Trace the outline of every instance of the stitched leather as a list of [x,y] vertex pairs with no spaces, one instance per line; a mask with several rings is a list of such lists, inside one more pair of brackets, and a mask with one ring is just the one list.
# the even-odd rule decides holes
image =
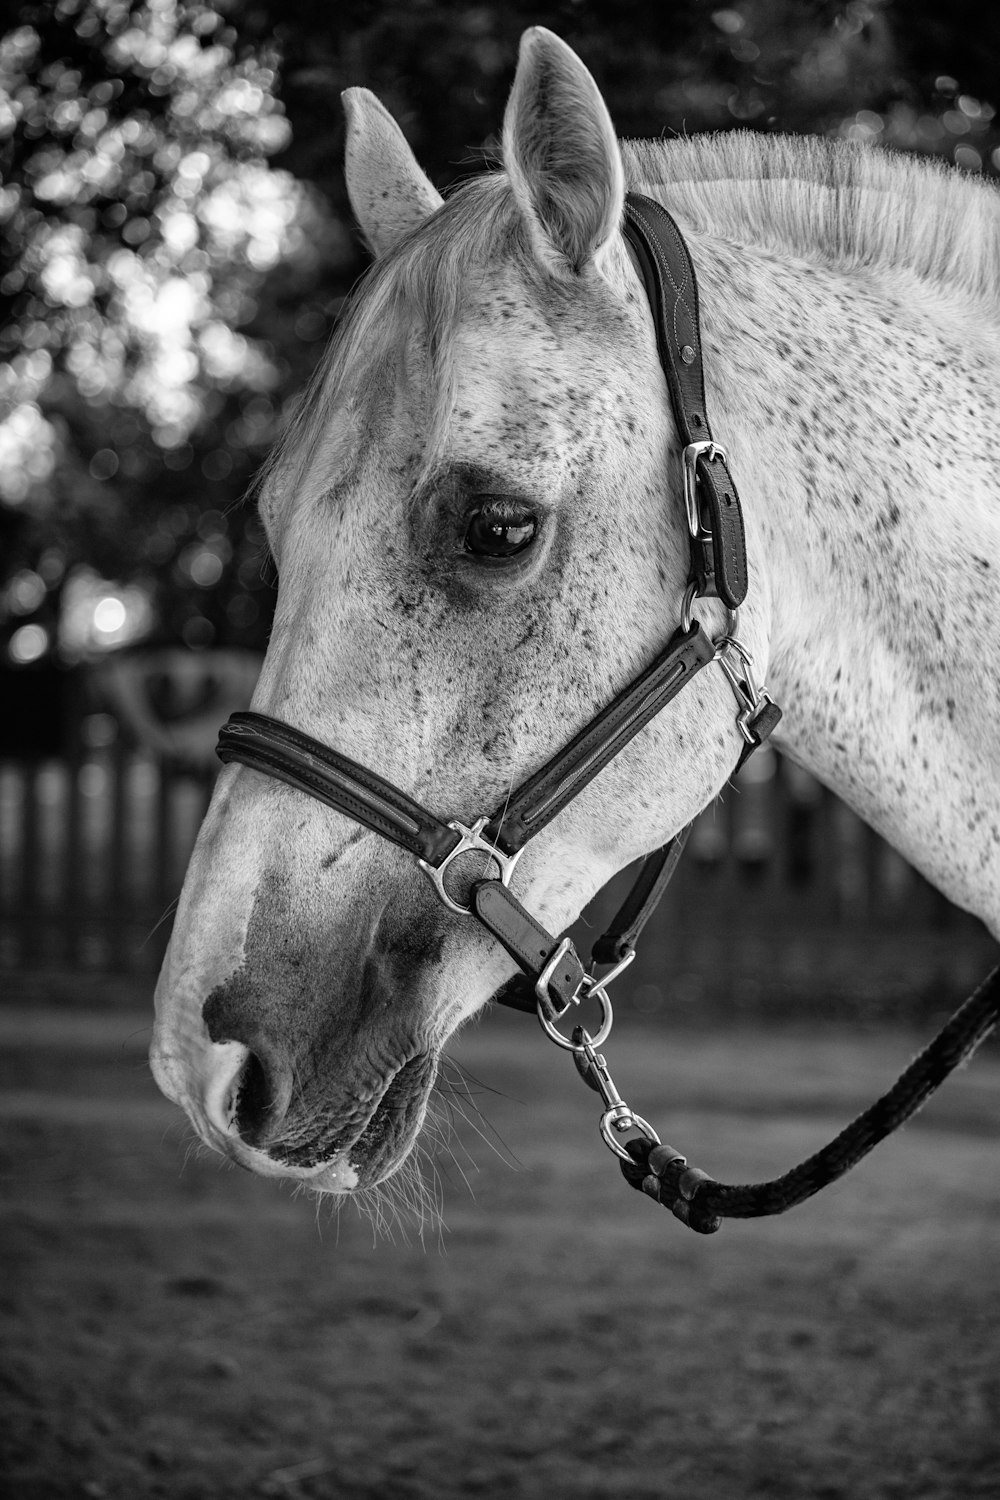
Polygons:
[[[623,231],[636,253],[656,328],[658,352],[668,386],[681,445],[712,440],[705,394],[697,282],[688,248],[674,220],[663,206],[639,193],[627,194]],[[708,510],[708,528],[712,531],[711,565],[701,548],[694,547],[695,574],[701,595],[720,597],[730,608],[737,608],[746,596],[748,582],[744,530],[738,494],[725,460],[718,453],[710,463],[703,455],[697,465],[702,500]]]
[[626,197],[623,231],[637,252],[656,327],[659,356],[667,379],[682,444],[711,439],[705,399],[697,285],[689,253],[675,222],[663,206],[642,195],[630,192]]
[[416,802],[371,771],[289,725],[258,712],[235,713],[220,731],[217,753],[222,762],[235,761],[262,772],[301,790],[361,823],[435,866],[459,843],[460,835]]
[[714,646],[696,621],[687,633],[678,631],[655,661],[546,764],[516,790],[487,826],[486,834],[504,850],[513,853],[544,826],[649,722],[714,655]]
[[[532,980],[537,980],[562,940],[556,938],[531,916],[506,887],[496,880],[479,881],[473,888],[472,903],[476,915]],[[563,1014],[572,1002],[585,975],[584,967],[571,944],[548,982],[549,1010],[553,1020]]]

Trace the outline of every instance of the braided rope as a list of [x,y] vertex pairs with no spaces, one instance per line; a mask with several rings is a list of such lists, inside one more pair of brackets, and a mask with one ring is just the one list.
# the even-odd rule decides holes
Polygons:
[[879,1143],[911,1117],[954,1069],[969,1059],[1000,1018],[1000,968],[993,970],[887,1092],[822,1149],[779,1178],[755,1184],[729,1185],[717,1182],[697,1168],[688,1167],[684,1158],[667,1145],[651,1146],[648,1140],[631,1141],[627,1146],[634,1163],[621,1161],[622,1171],[630,1185],[647,1193],[699,1233],[712,1233],[720,1227],[722,1218],[749,1218],[776,1215],[798,1205],[849,1170]]

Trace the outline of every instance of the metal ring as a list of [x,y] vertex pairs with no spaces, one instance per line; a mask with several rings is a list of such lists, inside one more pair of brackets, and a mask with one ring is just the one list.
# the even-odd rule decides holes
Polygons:
[[[613,1007],[605,990],[598,984],[587,992],[586,998],[597,997],[602,1010],[602,1020],[596,1035],[592,1036],[584,1029],[583,1035],[586,1043],[595,1048],[601,1045],[607,1038],[611,1031],[613,1023]],[[545,1014],[542,1007],[543,1003],[540,999],[535,1010],[543,1030],[559,1047],[575,1052],[584,1052],[584,1045],[575,1043],[561,1034]]]
[[458,821],[449,822],[448,827],[462,835],[458,842],[436,867],[418,857],[417,863],[430,880],[443,904],[454,913],[461,916],[474,915],[474,907],[456,902],[445,887],[444,876],[451,862],[462,854],[474,851],[485,853],[498,866],[500,883],[509,887],[514,868],[523,850],[518,850],[512,855],[508,855],[482,836],[483,830],[489,822],[488,816],[482,816],[469,827]]
[[727,607],[727,616],[724,634],[713,642],[716,660],[726,648],[735,650],[745,664],[752,664],[752,657],[750,652],[739,637],[740,615],[738,608],[734,609]]
[[682,601],[681,612],[681,628],[686,634],[691,628],[692,620],[691,609],[694,599],[697,595],[697,581],[691,581],[686,588]]
[[[712,642],[717,656],[726,643],[732,639],[742,654],[744,649],[736,640],[740,621],[739,609],[727,606],[724,632],[720,637]],[[703,597],[698,592],[697,580],[692,580],[686,587],[681,606],[681,628],[685,633],[690,630],[692,623],[692,606],[695,598]]]
[[[610,1109],[602,1117],[599,1128],[603,1139],[610,1149],[621,1158],[635,1165],[634,1159],[630,1154],[614,1137],[612,1133],[614,1109]],[[629,1110],[630,1122],[625,1128],[638,1130],[655,1146],[661,1144],[659,1136],[646,1120]]]

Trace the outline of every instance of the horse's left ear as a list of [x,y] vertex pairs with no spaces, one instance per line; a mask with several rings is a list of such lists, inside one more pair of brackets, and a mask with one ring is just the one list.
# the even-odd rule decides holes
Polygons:
[[357,87],[346,90],[342,95],[347,121],[345,174],[351,204],[359,225],[376,256],[383,254],[402,236],[441,206],[443,199],[418,164],[397,122],[371,91]]
[[582,271],[619,230],[624,206],[624,171],[611,117],[594,79],[572,49],[544,27],[535,27],[523,33],[517,70],[504,121],[503,140],[504,165],[538,253],[553,269]]

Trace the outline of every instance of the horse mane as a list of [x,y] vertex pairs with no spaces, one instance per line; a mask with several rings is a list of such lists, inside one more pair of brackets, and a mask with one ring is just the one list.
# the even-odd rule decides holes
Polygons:
[[993,183],[954,169],[942,161],[840,140],[737,131],[666,140],[636,140],[622,143],[628,185],[661,200],[693,233],[721,237],[845,269],[877,266],[906,267],[920,278],[995,302],[1000,288],[1000,196]]
[[[995,303],[1000,283],[1000,195],[993,186],[939,162],[842,141],[738,131],[666,140],[634,140],[621,143],[627,186],[660,199],[691,233],[724,238],[840,268],[904,266],[920,277]],[[255,488],[264,505],[273,493],[300,487],[333,412],[391,398],[405,353],[404,331],[417,330],[429,367],[427,429],[419,482],[431,471],[442,442],[454,392],[451,352],[472,268],[483,277],[504,259],[544,295],[546,278],[534,258],[505,174],[489,171],[464,182],[436,213],[409,232],[367,271],[304,395],[258,476]]]

